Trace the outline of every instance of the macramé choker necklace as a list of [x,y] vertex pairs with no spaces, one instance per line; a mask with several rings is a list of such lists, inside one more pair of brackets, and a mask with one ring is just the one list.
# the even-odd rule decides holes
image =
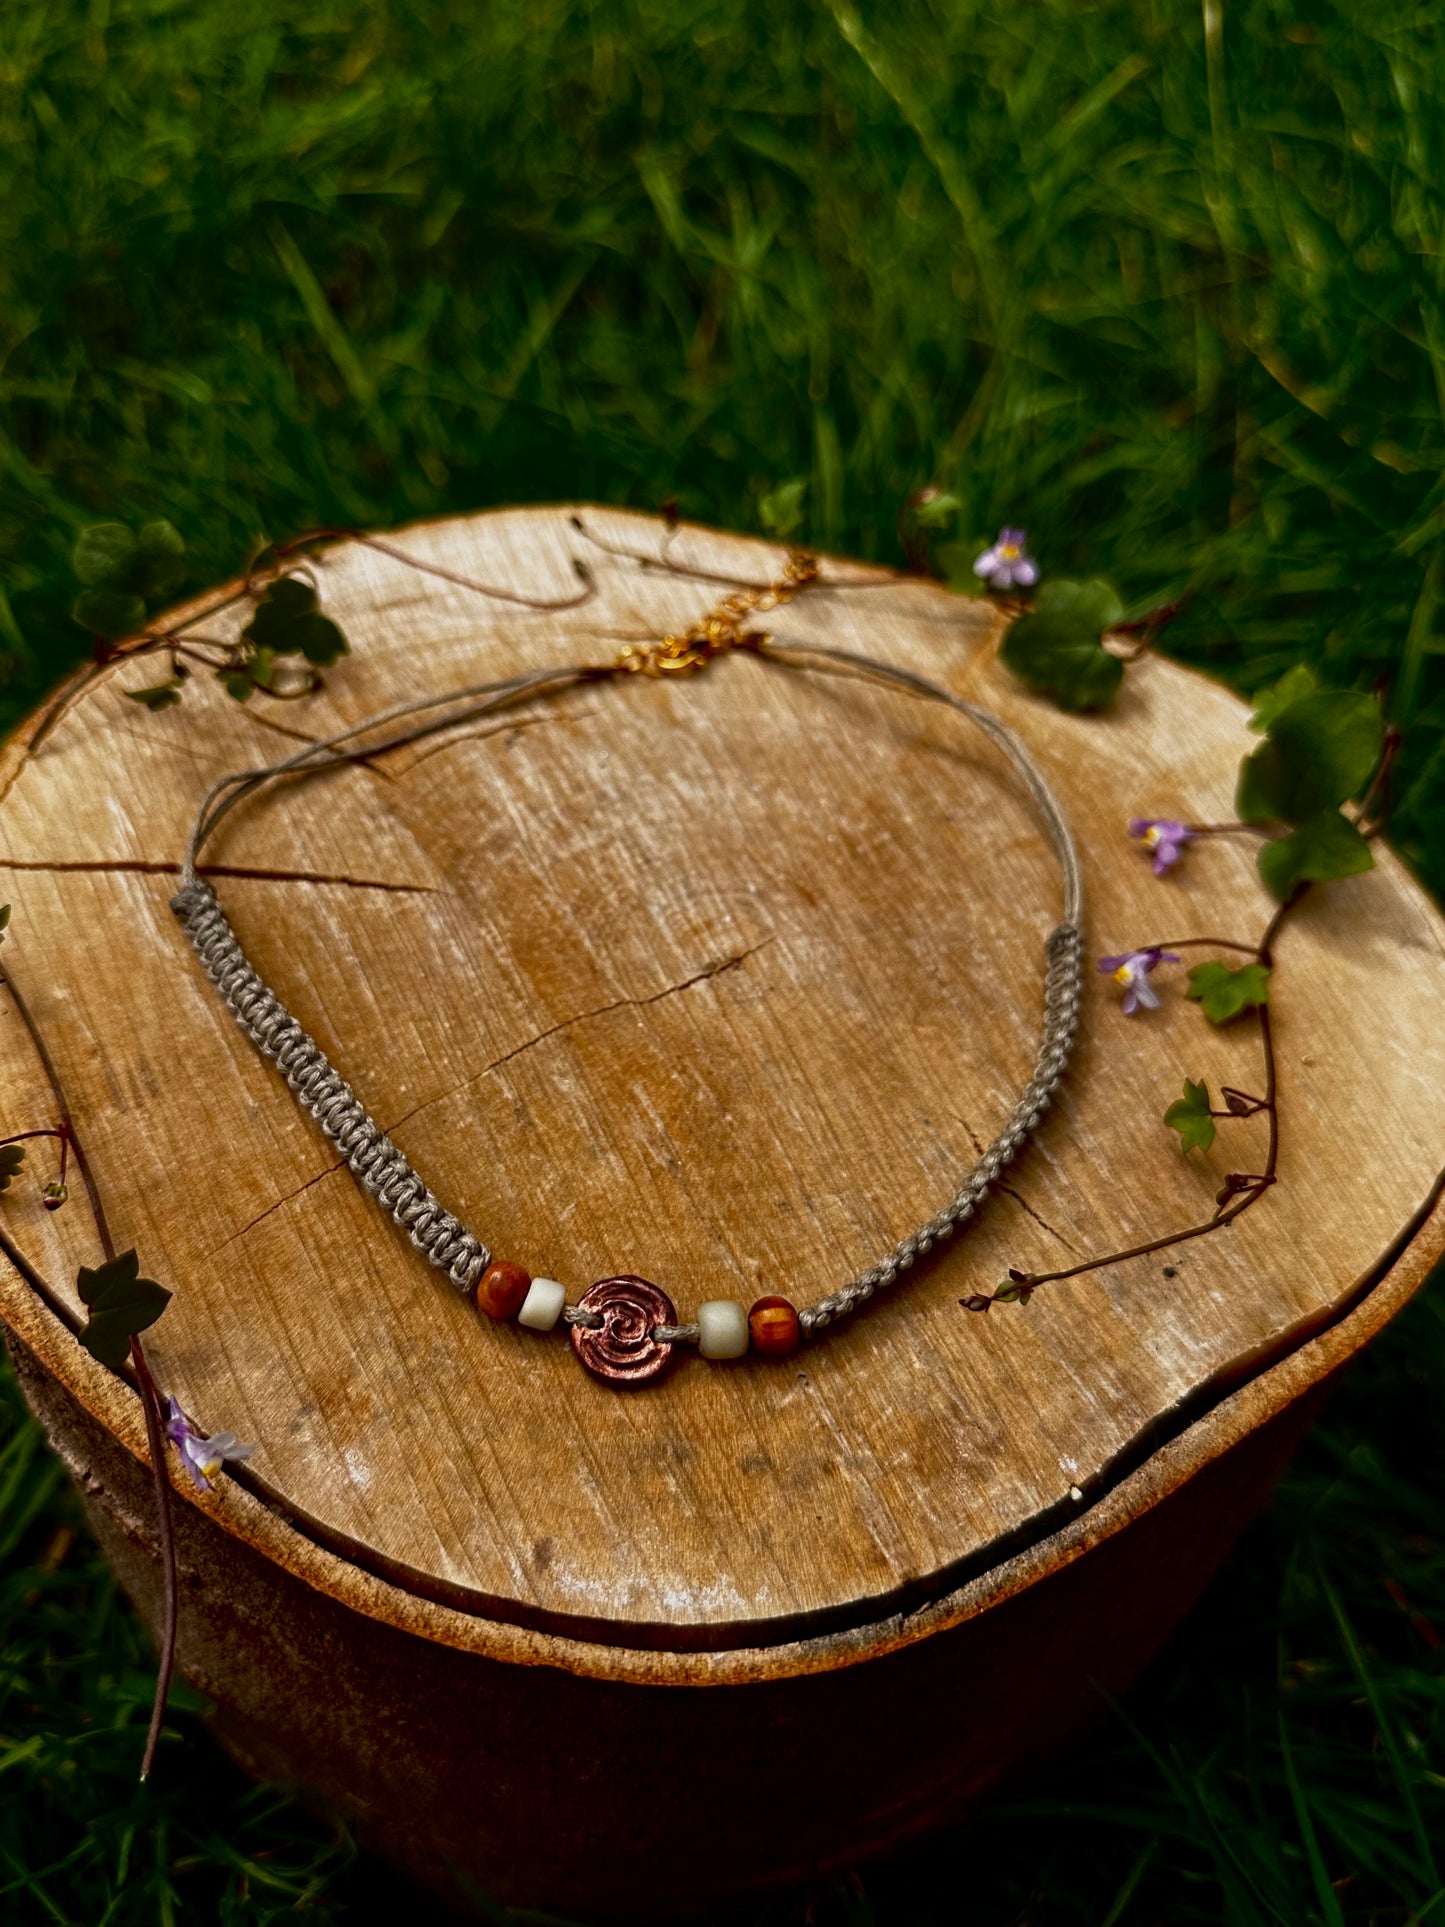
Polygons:
[[[786,1355],[860,1308],[973,1216],[985,1195],[1033,1132],[1062,1078],[1078,1028],[1083,950],[1081,877],[1077,854],[1061,808],[1020,740],[995,717],[919,674],[851,652],[815,644],[784,644],[744,625],[790,600],[819,575],[815,558],[793,550],[782,577],[768,588],[733,593],[688,631],[642,648],[630,646],[608,665],[564,665],[397,705],[273,765],[233,772],[211,786],[197,814],[172,908],[224,1002],[253,1044],[276,1064],[299,1103],[337,1148],[359,1183],[406,1230],[412,1243],[484,1314],[541,1332],[566,1329],[576,1355],[592,1374],[616,1386],[640,1386],[663,1374],[680,1346],[693,1345],[710,1360]],[[1034,1071],[1003,1128],[941,1209],[865,1270],[814,1304],[799,1309],[783,1296],[765,1296],[750,1307],[728,1298],[701,1303],[692,1322],[680,1322],[672,1299],[654,1283],[632,1275],[602,1278],[570,1303],[563,1283],[530,1275],[520,1263],[494,1259],[491,1249],[438,1201],[311,1038],[248,961],[210,884],[196,875],[202,849],[229,810],[267,784],[406,745],[470,719],[587,683],[625,678],[631,672],[670,677],[703,669],[715,655],[745,649],[787,667],[845,674],[941,703],[966,718],[1000,749],[1023,784],[1058,857],[1063,876],[1063,918],[1047,936],[1044,1022]]]

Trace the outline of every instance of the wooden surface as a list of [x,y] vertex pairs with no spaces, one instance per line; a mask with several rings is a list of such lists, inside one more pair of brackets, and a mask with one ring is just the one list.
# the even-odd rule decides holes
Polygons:
[[[217,1004],[167,910],[168,876],[199,794],[218,772],[283,752],[265,717],[320,735],[398,698],[536,664],[595,657],[702,612],[716,587],[597,557],[557,511],[521,511],[411,530],[399,540],[420,557],[537,594],[567,594],[575,555],[595,566],[598,596],[564,616],[514,611],[356,546],[331,551],[318,575],[356,650],[316,701],[264,713],[194,684],[182,708],[152,717],[120,693],[154,678],[153,663],[109,671],[32,760],[9,751],[0,840],[14,912],[12,962],[59,1060],[119,1230],[177,1296],[152,1344],[158,1374],[205,1423],[256,1442],[255,1472],[294,1515],[362,1563],[472,1610],[621,1645],[764,1645],[938,1593],[1097,1494],[1157,1426],[1338,1311],[1430,1189],[1445,1138],[1436,1022],[1445,975],[1438,918],[1393,860],[1307,905],[1280,946],[1276,1011],[1284,1136],[1279,1189],[1226,1235],[1041,1293],[1029,1308],[970,1317],[956,1302],[1012,1265],[1045,1268],[1200,1216],[1225,1169],[1251,1168],[1262,1125],[1226,1124],[1210,1157],[1184,1161],[1157,1120],[1185,1074],[1253,1086],[1259,1054],[1250,1024],[1216,1034],[1170,990],[1165,1011],[1131,1023],[1092,974],[1084,1037],[1063,1101],[971,1232],[894,1296],[790,1364],[687,1365],[652,1392],[621,1397],[583,1375],[565,1343],[479,1324],[357,1189]],[[682,686],[595,687],[238,811],[211,861],[291,876],[218,882],[241,940],[438,1193],[501,1252],[572,1285],[636,1269],[689,1309],[707,1295],[820,1297],[934,1208],[1007,1111],[1033,1057],[1044,933],[1058,914],[1057,874],[1012,778],[962,725],[910,701],[735,659]],[[1246,737],[1236,700],[1163,661],[1137,664],[1108,719],[1069,719],[1023,694],[996,665],[987,607],[829,563],[826,583],[775,621],[780,636],[838,641],[920,668],[995,709],[1025,735],[1070,812],[1085,855],[1091,951],[1198,932],[1253,936],[1268,913],[1247,845],[1211,844],[1163,883],[1122,834],[1130,814],[1224,816]],[[96,1254],[82,1204],[49,1219],[23,1184],[5,1200],[6,1223],[45,1276],[62,1281]],[[9,1129],[49,1121],[39,1070],[6,1008],[0,1092]],[[777,564],[765,545],[685,529],[673,558],[755,582]],[[593,529],[655,551],[655,522],[590,510]]]

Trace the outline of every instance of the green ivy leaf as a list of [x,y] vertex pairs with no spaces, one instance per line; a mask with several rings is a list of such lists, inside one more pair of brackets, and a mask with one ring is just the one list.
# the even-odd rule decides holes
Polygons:
[[235,700],[243,703],[249,700],[257,684],[257,680],[243,670],[223,666],[216,671],[217,679],[221,682],[229,696]]
[[804,479],[793,479],[765,492],[759,503],[759,519],[763,528],[777,537],[786,538],[803,525],[808,482]]
[[77,580],[86,587],[129,588],[136,570],[139,551],[138,537],[129,526],[116,520],[89,525],[80,531],[73,550],[72,561]]
[[300,655],[316,667],[326,667],[348,652],[348,644],[339,626],[319,612],[316,588],[298,576],[282,576],[265,590],[243,635],[258,651],[269,651],[273,656]]
[[1211,1099],[1206,1083],[1185,1078],[1183,1098],[1174,1102],[1164,1113],[1164,1124],[1180,1134],[1182,1152],[1186,1153],[1192,1149],[1207,1151],[1213,1144],[1216,1134],[1215,1120],[1211,1114]]
[[1216,1025],[1228,1023],[1248,1008],[1267,1004],[1270,969],[1256,962],[1236,969],[1212,960],[1192,968],[1188,975],[1187,997],[1200,1003],[1207,1018]]
[[974,573],[972,565],[982,546],[975,540],[956,539],[937,544],[933,551],[935,565],[942,573],[946,586],[955,593],[979,596],[984,593],[984,584]]
[[1335,808],[1355,794],[1374,770],[1381,749],[1382,725],[1378,706],[1371,696],[1361,691],[1316,691],[1289,702],[1272,715],[1266,726],[1266,741],[1241,763],[1236,796],[1237,813],[1247,823],[1276,819],[1298,826],[1325,809]]
[[131,633],[140,627],[145,620],[146,608],[143,598],[125,591],[106,587],[83,590],[72,605],[72,618],[90,632],[110,640]]
[[184,538],[168,520],[160,519],[142,525],[137,540],[137,558],[142,577],[141,592],[149,597],[164,594],[176,587],[183,573],[186,548]]
[[1104,580],[1074,581],[1059,579],[1048,582],[1039,590],[1033,611],[1017,619],[1008,630],[1000,652],[1002,661],[1031,689],[1049,696],[1066,710],[1080,712],[1107,707],[1123,679],[1123,662],[1102,647],[1102,634],[1122,621],[1123,608],[1114,589]]
[[183,568],[185,541],[169,521],[157,520],[147,523],[137,532],[117,520],[93,524],[79,532],[73,553],[73,565],[78,582],[86,587],[116,590],[143,597],[163,593],[174,586]]
[[924,529],[936,529],[946,526],[957,513],[961,506],[960,499],[952,493],[933,488],[922,491],[909,505],[913,519],[917,526]]
[[18,1176],[24,1164],[26,1154],[24,1145],[19,1144],[0,1146],[0,1192],[5,1191],[13,1179]]
[[172,1294],[154,1281],[140,1276],[137,1254],[132,1248],[95,1269],[79,1268],[76,1289],[91,1315],[79,1336],[82,1344],[100,1362],[117,1369],[125,1363],[131,1337],[152,1325],[163,1314]]
[[1287,902],[1301,882],[1334,880],[1371,870],[1374,860],[1370,845],[1351,821],[1333,807],[1311,817],[1289,835],[1266,842],[1259,851],[1257,861],[1260,877],[1271,892],[1280,902]]
[[93,524],[79,532],[73,553],[73,568],[83,590],[71,609],[74,619],[87,629],[111,639],[137,629],[145,619],[147,600],[173,589],[181,574],[185,551],[184,540],[169,521],[159,520],[145,524],[138,533],[117,520]]
[[1319,686],[1315,672],[1306,664],[1296,664],[1277,683],[1255,695],[1255,710],[1247,726],[1257,733],[1264,733],[1282,711],[1296,700],[1316,692]]
[[161,684],[123,692],[129,700],[135,701],[153,712],[160,711],[180,703],[181,697],[179,683],[175,678]]

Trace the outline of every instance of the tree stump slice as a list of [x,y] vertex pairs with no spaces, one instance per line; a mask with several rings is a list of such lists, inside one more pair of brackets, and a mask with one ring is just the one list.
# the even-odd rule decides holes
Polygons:
[[[1062,1094],[977,1220],[845,1326],[787,1360],[684,1361],[665,1380],[624,1395],[590,1378],[558,1336],[480,1320],[340,1164],[221,1006],[168,909],[197,801],[217,776],[409,697],[566,662],[686,627],[728,588],[778,571],[770,545],[611,510],[528,509],[430,523],[389,538],[424,574],[374,547],[343,541],[312,558],[353,652],[304,703],[237,703],[196,677],[179,707],[151,715],[125,693],[157,680],[155,660],[119,661],[80,685],[46,737],[21,729],[0,763],[0,890],[16,905],[4,961],[28,997],[68,1091],[121,1243],[176,1292],[147,1344],[157,1378],[208,1429],[232,1429],[258,1450],[213,1496],[180,1488],[183,1664],[216,1699],[231,1748],[258,1769],[307,1780],[412,1870],[455,1893],[640,1913],[795,1874],[885,1844],[1085,1721],[1090,1676],[1122,1686],[1174,1624],[1259,1499],[1321,1387],[1421,1281],[1439,1248],[1444,967],[1436,910],[1386,849],[1375,873],[1315,892],[1289,920],[1272,1001],[1280,1077],[1279,1183],[1229,1231],[1043,1290],[983,1318],[959,1306],[1011,1267],[1043,1271],[1198,1221],[1227,1171],[1258,1169],[1264,1120],[1226,1121],[1207,1156],[1183,1157],[1159,1120],[1186,1076],[1248,1089],[1259,1079],[1254,1020],[1215,1030],[1182,998],[1182,972],[1146,1019],[1090,968],[1081,1039]],[[243,946],[433,1190],[495,1249],[577,1296],[593,1279],[634,1271],[661,1284],[687,1319],[703,1299],[834,1290],[939,1207],[1007,1116],[1033,1065],[1042,1001],[1043,939],[1061,914],[1057,867],[1015,776],[969,725],[934,704],[737,655],[699,675],[592,685],[303,782],[276,787],[233,814],[205,857]],[[1090,960],[1146,941],[1210,934],[1253,941],[1270,915],[1248,838],[1193,848],[1181,870],[1157,881],[1123,832],[1132,815],[1231,816],[1244,707],[1161,658],[1131,667],[1114,710],[1074,719],[1031,697],[997,663],[993,604],[827,559],[820,584],[769,620],[779,640],[829,642],[913,667],[999,714],[1029,743],[1083,850]],[[24,1177],[0,1207],[20,1262],[0,1296],[31,1398],[83,1485],[99,1531],[143,1609],[156,1607],[137,1400],[74,1343],[77,1266],[98,1260],[87,1206],[48,1215]],[[575,1828],[490,1830],[467,1789],[547,1773]],[[53,1121],[45,1078],[12,1006],[0,1003],[5,1130]],[[730,1870],[704,1895],[680,1814],[705,1793]],[[577,607],[544,613],[484,598],[444,572],[559,601],[578,592],[578,564],[596,592]]]

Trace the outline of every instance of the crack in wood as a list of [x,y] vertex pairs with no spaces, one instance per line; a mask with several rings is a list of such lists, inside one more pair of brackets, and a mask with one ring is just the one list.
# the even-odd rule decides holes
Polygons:
[[643,1008],[737,968],[773,941],[771,936],[742,951],[704,968],[684,980],[643,997],[623,997],[590,1011],[565,1018],[515,1047],[452,1089],[426,1101],[397,1121],[396,1129],[436,1103],[443,1102],[486,1075],[500,1068],[536,1045],[578,1024],[623,1008]]
[[[1011,1198],[1031,1218],[1052,1237],[1072,1256],[1079,1256],[1075,1246],[1042,1216],[1015,1187],[996,1178],[992,1188]],[[965,1118],[954,1112],[955,1118],[967,1134],[974,1148],[976,1156],[982,1157],[986,1148],[982,1140]]]
[[[302,883],[411,894],[434,894],[436,886],[379,879],[358,878],[344,873],[316,873],[232,865],[200,865],[196,874],[203,876],[247,880]],[[144,859],[95,859],[43,860],[0,857],[0,869],[36,873],[130,873],[150,875],[178,875],[179,863]]]
[[[449,1099],[542,1042],[577,1025],[621,1009],[646,1007],[731,971],[776,940],[771,935],[760,942],[704,968],[680,982],[643,997],[625,997],[562,1020],[531,1037],[454,1086],[429,1098],[384,1129],[388,1137],[426,1110]],[[208,1259],[249,1233],[257,1225],[326,1178],[346,1168],[344,1160],[337,1160],[267,1207],[262,1212],[205,1254]]]
[[431,746],[415,757],[401,774],[408,776],[430,759],[467,743],[487,740],[492,737],[517,732],[523,729],[561,722],[576,722],[593,718],[599,713],[595,710],[565,712],[554,710],[548,713],[511,719],[455,737]]
[[[248,722],[289,739],[303,744],[314,745],[322,740],[303,731],[292,728],[254,709],[248,709],[245,718]],[[343,756],[338,760],[364,768],[384,781],[393,782],[397,780],[392,774],[364,752],[354,752]]]

